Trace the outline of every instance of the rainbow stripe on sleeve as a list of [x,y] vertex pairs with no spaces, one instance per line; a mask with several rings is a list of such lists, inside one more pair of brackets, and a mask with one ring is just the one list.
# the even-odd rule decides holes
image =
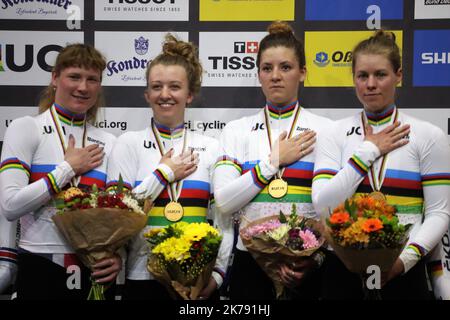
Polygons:
[[227,155],[223,155],[219,157],[216,162],[215,167],[216,168],[220,166],[227,165],[235,168],[239,173],[240,174],[242,174],[243,171],[241,163],[236,159],[231,157],[225,156]]
[[158,168],[153,172],[153,173],[161,184],[164,186],[167,186],[169,182],[169,179],[166,173],[162,170]]
[[422,184],[424,187],[442,185],[450,185],[450,173],[433,173],[435,174],[431,174],[423,175],[421,176]]
[[326,168],[322,169],[320,169],[314,172],[313,182],[314,181],[322,179],[328,179],[326,180],[333,178],[338,172],[337,170]]
[[47,188],[50,194],[58,194],[61,190],[57,184],[57,183],[54,177],[51,173],[49,173],[43,177],[44,180],[47,186]]
[[360,158],[355,155],[353,155],[348,161],[348,162],[355,170],[360,176],[365,176],[367,173],[369,169],[369,168]]
[[427,253],[427,251],[422,247],[416,243],[410,243],[407,247],[406,249],[414,251],[416,255],[420,258],[424,257]]
[[30,167],[25,163],[26,162],[21,161],[17,158],[8,158],[3,161],[0,165],[0,173],[7,170],[11,169],[15,169],[22,170],[30,179],[31,173]]
[[262,189],[263,188],[269,183],[269,180],[264,177],[261,172],[260,167],[258,162],[250,171],[253,179],[254,184],[258,187]]

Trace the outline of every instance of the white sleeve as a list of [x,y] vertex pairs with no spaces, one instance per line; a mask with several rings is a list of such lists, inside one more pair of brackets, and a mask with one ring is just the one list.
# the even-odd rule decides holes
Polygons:
[[246,147],[243,142],[244,137],[238,137],[239,134],[232,128],[225,127],[222,133],[220,141],[221,154],[217,160],[214,171],[213,179],[214,185],[214,193],[217,209],[220,213],[229,215],[234,212],[238,211],[252,200],[269,182],[278,169],[272,166],[269,161],[269,155],[264,159],[260,161],[250,170],[243,174],[242,163],[243,159],[240,155],[245,153],[238,151]]
[[5,217],[0,214],[0,294],[10,286],[14,282],[17,271],[17,254],[16,241],[17,221],[11,222],[7,221]]
[[146,198],[150,197],[151,201],[155,201],[168,184],[174,181],[174,174],[170,167],[164,164],[160,163],[157,168],[153,171],[151,175],[147,176],[137,187],[133,189],[133,193],[139,197]]
[[316,211],[322,215],[326,214],[346,199],[353,196],[357,188],[364,178],[373,163],[380,155],[379,149],[371,142],[365,141],[356,149],[353,155],[350,159],[342,159],[342,147],[336,140],[338,134],[333,129],[319,136],[316,147],[316,156],[312,189],[312,198]]
[[0,178],[1,210],[8,220],[15,220],[26,214],[37,209],[45,204],[67,184],[75,174],[70,165],[65,161],[57,165],[55,169],[42,178],[34,182],[29,184],[30,176],[30,166],[32,162],[34,154],[39,145],[39,132],[34,120],[30,117],[25,117],[13,121],[5,133],[4,141],[1,160]]
[[139,168],[139,158],[136,147],[136,143],[137,137],[132,133],[125,133],[117,140],[108,163],[108,182],[107,187],[110,188],[116,186],[120,175],[121,175],[124,183],[124,186],[130,190],[139,197],[146,198],[150,197],[153,202],[169,183],[174,180],[174,174],[170,168],[164,164],[159,164],[152,174],[144,178],[144,179],[138,186],[134,187],[135,185]]
[[412,268],[419,260],[437,245],[447,230],[450,220],[450,148],[447,138],[441,130],[436,129],[435,131],[426,132],[429,138],[420,149],[420,165],[422,184],[424,196],[424,220],[420,228],[409,241],[409,245],[404,249],[400,257],[405,267],[405,272]]

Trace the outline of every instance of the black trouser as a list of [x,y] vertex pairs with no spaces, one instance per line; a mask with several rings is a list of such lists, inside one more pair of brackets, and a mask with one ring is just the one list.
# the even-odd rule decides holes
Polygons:
[[[326,259],[323,266],[322,293],[323,299],[328,300],[361,300],[365,298],[364,292],[362,289],[362,281],[360,276],[347,270],[345,266],[337,256],[332,252],[328,251]],[[379,292],[382,300],[429,300],[433,299],[433,293],[429,290],[426,273],[425,264],[422,259],[410,270],[405,274],[397,277],[388,282]]]
[[[173,300],[182,300],[181,296],[172,296],[168,291],[162,284],[155,280],[134,280],[126,279],[122,300],[162,300],[166,301]],[[208,300],[219,300],[219,292],[216,290],[210,297]]]
[[[276,299],[276,293],[272,281],[259,266],[250,253],[240,250],[236,250],[231,270],[230,281],[230,300],[272,300]],[[319,269],[311,272],[304,280],[300,286],[294,289],[285,288],[285,297],[290,299],[309,300],[315,300],[319,299],[320,287],[320,276],[321,270]]]
[[[71,280],[78,275],[75,273],[68,273],[65,268],[54,263],[50,260],[39,255],[27,252],[19,252],[18,257],[18,272],[16,284],[17,296],[17,300],[86,300],[88,296],[91,286],[90,276],[91,271],[84,266],[80,267],[79,289],[75,284],[75,289],[69,289],[68,284],[74,284],[79,282]],[[114,300],[115,290],[115,284],[104,293],[107,300]]]

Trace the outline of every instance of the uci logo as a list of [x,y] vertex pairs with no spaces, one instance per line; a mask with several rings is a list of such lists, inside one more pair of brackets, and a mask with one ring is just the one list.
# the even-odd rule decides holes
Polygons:
[[265,128],[264,123],[256,123],[254,127],[252,127],[251,131],[264,130],[265,130]]
[[361,127],[359,126],[357,127],[352,127],[349,131],[348,130],[346,135],[349,136],[355,133],[357,135],[361,135]]
[[144,140],[143,144],[144,148],[148,149],[153,148],[151,149],[156,149],[156,144],[153,142],[148,140]]
[[55,52],[59,53],[61,51],[62,47],[58,45],[48,45],[43,47],[38,50],[31,44],[26,44],[24,49],[25,54],[24,53],[25,58],[22,64],[17,64],[15,57],[18,55],[16,50],[23,50],[16,47],[18,45],[10,44],[6,44],[5,49],[5,64],[8,68],[10,70],[14,72],[25,72],[31,69],[33,65],[34,61],[35,53],[37,50],[36,56],[36,61],[39,67],[44,71],[51,72],[52,66],[47,64],[46,60],[48,53]]

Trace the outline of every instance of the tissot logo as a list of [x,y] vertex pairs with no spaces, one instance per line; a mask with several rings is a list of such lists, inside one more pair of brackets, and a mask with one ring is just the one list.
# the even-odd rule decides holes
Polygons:
[[[212,65],[214,70],[221,69],[225,70],[229,69],[234,70],[242,69],[249,70],[255,69],[256,65],[256,58],[253,56],[242,56],[235,55],[231,56],[212,56],[208,57],[208,60],[212,61]],[[258,42],[252,41],[248,41],[246,42],[234,42],[233,48],[234,48],[233,52],[237,54],[242,54],[257,53],[258,49]]]
[[254,41],[249,41],[245,42],[235,42],[234,45],[234,53],[257,53],[258,51],[259,43]]
[[95,0],[95,20],[126,21],[189,21],[189,1],[185,0]]
[[206,70],[206,74],[203,82],[203,86],[257,86],[258,83],[257,78],[256,57],[259,47],[259,40],[267,33],[235,32],[201,32],[199,36],[200,55],[200,59]]

